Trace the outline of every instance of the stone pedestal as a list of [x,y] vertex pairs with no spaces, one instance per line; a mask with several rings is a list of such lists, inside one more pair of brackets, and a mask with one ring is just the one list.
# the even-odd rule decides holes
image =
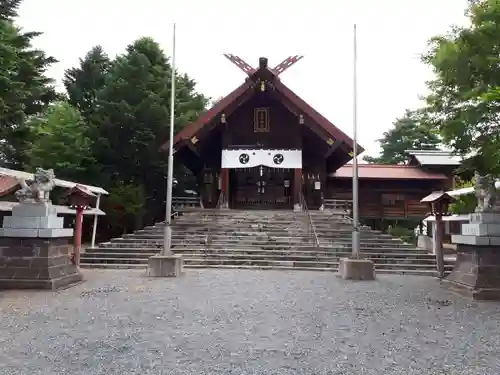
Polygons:
[[54,290],[81,281],[83,278],[77,267],[70,261],[73,251],[73,229],[63,228],[63,218],[58,217],[54,206],[48,203],[23,203],[13,207],[12,216],[4,218],[4,224],[0,231],[0,289],[47,289]]
[[147,275],[151,277],[176,277],[181,275],[183,271],[183,260],[181,256],[177,255],[155,255],[149,259],[148,270]]
[[340,258],[339,263],[339,276],[345,279],[351,280],[368,281],[375,280],[375,274],[374,265],[372,261],[368,259],[342,258]]
[[470,223],[462,225],[462,235],[452,235],[452,242],[457,244],[457,259],[453,270],[451,274],[443,280],[443,284],[452,290],[465,296],[478,300],[500,300],[500,213],[476,213],[469,215]]

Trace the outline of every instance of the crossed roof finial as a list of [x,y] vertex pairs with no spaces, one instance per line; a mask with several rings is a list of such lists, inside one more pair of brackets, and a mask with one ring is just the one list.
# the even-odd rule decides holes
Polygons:
[[[285,59],[279,64],[273,68],[268,68],[277,76],[278,76],[293,65],[304,57],[301,55],[293,55],[295,56],[290,56]],[[234,55],[225,53],[224,56],[249,76],[250,76],[258,70],[254,68],[249,64],[239,57]]]

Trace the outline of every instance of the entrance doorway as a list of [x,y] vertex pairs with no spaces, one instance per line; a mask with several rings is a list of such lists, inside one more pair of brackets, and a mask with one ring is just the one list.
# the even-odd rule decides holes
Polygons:
[[293,169],[273,168],[262,166],[247,168],[232,169],[230,173],[230,200],[232,208],[243,208],[247,209],[252,208],[260,209],[267,208],[292,208]]

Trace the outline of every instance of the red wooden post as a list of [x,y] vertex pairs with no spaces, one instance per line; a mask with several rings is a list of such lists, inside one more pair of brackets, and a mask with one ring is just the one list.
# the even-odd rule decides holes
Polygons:
[[80,254],[82,238],[83,211],[89,207],[89,199],[96,196],[86,188],[80,185],[75,185],[68,194],[70,206],[75,208],[76,214],[75,219],[74,236],[73,240],[74,244],[74,250],[72,258],[72,263],[79,267],[80,262]]
[[84,207],[80,206],[76,206],[75,228],[74,229],[74,264],[79,267],[80,261],[80,255],[82,235],[82,231],[83,215]]

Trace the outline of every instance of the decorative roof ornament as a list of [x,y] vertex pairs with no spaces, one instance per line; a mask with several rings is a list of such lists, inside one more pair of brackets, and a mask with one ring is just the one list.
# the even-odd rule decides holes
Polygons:
[[[268,69],[276,76],[278,76],[295,64],[305,56],[299,55],[294,55],[286,58],[280,63],[273,68],[268,68],[268,59],[264,57],[259,58],[259,69]],[[225,53],[223,55],[245,73],[249,76],[252,76],[257,70],[249,64],[239,57],[234,55]]]

